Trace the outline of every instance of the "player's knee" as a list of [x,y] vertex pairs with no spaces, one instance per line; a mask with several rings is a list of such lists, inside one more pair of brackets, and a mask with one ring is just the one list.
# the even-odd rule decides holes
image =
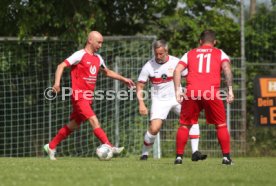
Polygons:
[[193,126],[191,125],[187,125],[183,124],[179,126],[185,128],[188,129],[189,129]]
[[71,131],[73,131],[77,129],[78,127],[78,125],[76,121],[75,120],[71,120],[67,125],[68,129]]
[[227,127],[226,123],[222,123],[224,124],[220,124],[216,125],[216,129],[224,128],[228,128]]
[[97,118],[93,117],[90,117],[88,120],[93,129],[98,128],[102,127],[101,126]]
[[159,132],[162,125],[162,120],[160,119],[153,119],[155,120],[151,120],[150,124],[149,129],[148,131],[153,135],[155,135]]
[[149,130],[148,130],[151,135],[157,135],[159,131],[160,130],[154,127],[150,127]]

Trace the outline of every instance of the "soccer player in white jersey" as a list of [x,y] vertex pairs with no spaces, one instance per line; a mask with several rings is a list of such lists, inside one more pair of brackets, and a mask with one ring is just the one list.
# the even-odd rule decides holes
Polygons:
[[[144,102],[143,93],[144,88],[147,81],[149,80],[152,84],[151,91],[151,97],[152,101],[150,115],[150,124],[148,129],[144,137],[144,144],[142,150],[142,154],[139,160],[147,160],[148,158],[149,150],[154,143],[156,136],[161,129],[163,120],[165,120],[170,110],[172,110],[178,115],[180,114],[181,106],[177,101],[175,97],[173,78],[173,72],[179,61],[179,59],[175,57],[168,54],[168,45],[166,41],[162,40],[157,40],[153,44],[154,57],[145,64],[142,69],[138,78],[138,82],[136,86],[137,90],[137,96],[139,104],[139,113],[142,115],[148,115],[148,110]],[[198,149],[199,138],[200,136],[199,125],[193,125],[190,131],[189,136],[191,140],[192,152],[192,161],[203,160],[207,158],[207,155],[203,155]],[[187,70],[182,74],[187,76]]]
[[112,145],[103,129],[102,129],[98,120],[91,106],[93,98],[93,93],[95,88],[98,75],[98,72],[103,72],[106,76],[111,78],[116,79],[124,83],[130,87],[135,86],[134,82],[130,79],[126,78],[115,72],[107,68],[101,56],[96,53],[101,47],[103,43],[103,38],[101,34],[97,31],[93,31],[89,33],[85,47],[85,48],[75,52],[65,60],[58,65],[55,75],[55,82],[53,86],[53,90],[58,93],[60,90],[60,83],[61,77],[65,68],[71,68],[71,72],[72,92],[71,101],[73,110],[70,116],[70,122],[62,127],[55,136],[48,144],[44,145],[44,150],[48,153],[50,160],[56,160],[55,154],[57,145],[66,138],[85,121],[88,120],[92,128],[94,134],[101,142],[101,143],[109,145],[115,155],[119,153],[123,150],[123,147],[119,148]]

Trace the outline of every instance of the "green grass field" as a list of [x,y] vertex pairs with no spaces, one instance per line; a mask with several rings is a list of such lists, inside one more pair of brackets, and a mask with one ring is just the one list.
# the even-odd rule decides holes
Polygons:
[[38,186],[43,185],[48,186],[52,185],[67,186],[86,186],[90,185],[101,186],[101,185],[128,186],[135,185],[144,186],[151,185],[149,186],[180,185],[184,186],[191,185],[196,186],[200,185],[205,186],[212,186],[216,185],[223,186],[229,185],[234,186],[240,185],[249,186],[257,186],[276,185],[276,158],[234,158],[235,165],[231,166],[226,166],[221,164],[221,159],[217,158],[208,158],[207,160],[199,162],[193,162],[187,157],[182,165],[173,165],[173,158],[163,158],[160,160],[149,159],[148,161],[140,161],[137,157],[125,158],[115,158],[110,161],[100,161],[95,158],[78,158],[62,157],[57,161],[51,161],[46,158],[0,158],[0,168],[1,166],[0,183],[1,186],[11,186],[15,185],[24,186]]

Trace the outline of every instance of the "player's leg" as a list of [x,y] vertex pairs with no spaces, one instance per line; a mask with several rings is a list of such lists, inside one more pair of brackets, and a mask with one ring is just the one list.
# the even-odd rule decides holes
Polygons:
[[83,103],[79,101],[76,101],[72,100],[73,111],[70,116],[70,122],[66,125],[65,125],[59,130],[57,134],[52,140],[49,144],[49,148],[51,149],[55,149],[58,144],[63,140],[69,136],[80,124],[83,120],[84,121],[81,110],[85,108],[83,108]]
[[[182,137],[184,133],[185,128],[186,127],[190,128],[190,126],[184,126],[180,126],[177,131],[177,133],[176,137],[177,141],[176,142],[180,145],[176,145],[177,149],[177,155],[179,156],[183,154],[184,148],[184,142]],[[175,106],[174,105],[173,110],[179,117],[180,115],[181,109],[181,105],[177,102]],[[199,145],[195,143],[194,142],[192,146],[196,147],[196,145]],[[183,128],[181,127],[185,127]]]
[[104,144],[107,143],[105,144],[111,145],[105,133],[101,128],[100,124],[94,112],[91,107],[91,102],[90,100],[80,99],[82,100],[74,101],[73,100],[74,110],[73,115],[72,113],[71,118],[73,118],[78,122],[76,123],[80,124],[85,121],[88,120],[93,130],[94,135]]
[[[191,143],[192,152],[193,154],[191,159],[194,161],[203,160],[207,158],[207,155],[203,154],[199,151],[198,150],[200,134],[199,124],[193,124],[189,132],[189,136]],[[181,106],[177,101],[173,108],[173,110],[179,117],[181,109]]]
[[77,122],[75,120],[71,120],[67,125],[65,125],[58,131],[57,135],[53,138],[49,144],[49,146],[51,149],[55,149],[58,144],[63,140],[67,138],[78,126]]
[[70,121],[69,124],[65,125],[60,129],[56,135],[49,143],[49,144],[44,145],[44,149],[48,154],[50,159],[52,160],[56,160],[55,154],[56,152],[56,148],[59,143],[63,140],[67,138],[74,130],[74,129],[78,127],[78,125],[77,123],[74,119]]
[[189,134],[189,132],[191,125],[187,125],[183,124],[178,128],[176,136],[176,158],[174,163],[177,164],[182,164],[182,161],[186,144],[188,140]]
[[150,121],[150,125],[148,130],[147,131],[144,136],[144,142],[142,150],[142,154],[140,158],[142,160],[147,160],[149,153],[149,151],[154,143],[157,135],[160,130],[160,129],[162,125],[162,120],[160,119],[154,119]]
[[194,152],[198,151],[199,139],[200,136],[199,131],[199,125],[197,124],[193,124],[191,128],[190,127],[189,136],[191,143],[191,144],[192,153],[196,153]]
[[140,158],[142,160],[147,160],[149,152],[149,151],[154,143],[156,136],[160,130],[162,126],[162,120],[166,119],[167,116],[171,108],[171,105],[170,101],[165,100],[153,99],[152,102],[151,109],[150,124],[148,129],[144,136],[144,141],[142,149],[142,154]]
[[112,145],[109,140],[106,134],[102,128],[101,127],[97,117],[95,116],[97,115],[94,115],[90,117],[89,116],[88,120],[92,128],[93,132],[94,135],[100,140],[102,144],[107,144],[111,146],[112,146]]
[[203,154],[198,150],[198,146],[199,142],[200,134],[199,124],[193,124],[189,132],[189,137],[191,141],[192,153],[192,161],[205,160],[207,157],[207,155]]
[[182,164],[182,159],[185,151],[185,147],[189,137],[189,133],[190,129],[191,128],[193,123],[197,123],[198,122],[198,118],[201,108],[199,104],[196,100],[188,99],[187,100],[183,100],[181,108],[179,123],[180,123],[180,126],[177,131],[176,138],[176,155],[175,164]]
[[230,156],[230,136],[227,127],[226,123],[224,123],[222,124],[216,125],[217,136],[219,143],[221,147],[221,149],[223,156],[222,164],[231,165],[233,164],[233,162]]
[[207,123],[214,124],[216,125],[216,131],[218,140],[221,147],[222,155],[223,155],[223,159],[222,163],[228,165],[232,165],[233,163],[232,159],[230,157],[230,136],[227,128],[226,121],[226,117],[224,105],[222,101],[223,100],[216,99],[214,100],[205,100],[205,104],[204,105],[205,109],[205,113],[207,121]]
[[93,130],[94,135],[100,140],[102,144],[106,144],[110,146],[112,148],[113,154],[120,154],[124,149],[124,147],[114,147],[110,142],[106,134],[102,128],[101,127],[97,117],[95,116],[97,115],[92,115],[94,116],[91,116],[88,120]]
[[97,117],[96,116],[96,115],[89,117],[88,120],[93,130],[94,135],[100,140],[102,144],[106,144],[110,146],[112,148],[113,154],[119,154],[123,151],[124,147],[114,147],[110,142],[105,132],[101,127]]

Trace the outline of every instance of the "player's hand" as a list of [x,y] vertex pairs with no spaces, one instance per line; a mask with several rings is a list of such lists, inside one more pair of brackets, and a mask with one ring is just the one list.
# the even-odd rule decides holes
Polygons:
[[149,115],[148,114],[148,110],[146,106],[144,105],[139,105],[139,113],[143,116]]
[[177,102],[181,104],[183,102],[184,96],[183,98],[183,93],[179,91],[177,91],[176,94],[176,98]]
[[53,92],[55,93],[59,93],[60,91],[60,86],[55,84],[52,88]]
[[126,78],[125,77],[124,82],[128,87],[129,88],[135,88],[135,83],[130,79]]
[[226,100],[226,102],[230,104],[231,103],[234,101],[234,95],[232,90],[231,89],[228,93]]

